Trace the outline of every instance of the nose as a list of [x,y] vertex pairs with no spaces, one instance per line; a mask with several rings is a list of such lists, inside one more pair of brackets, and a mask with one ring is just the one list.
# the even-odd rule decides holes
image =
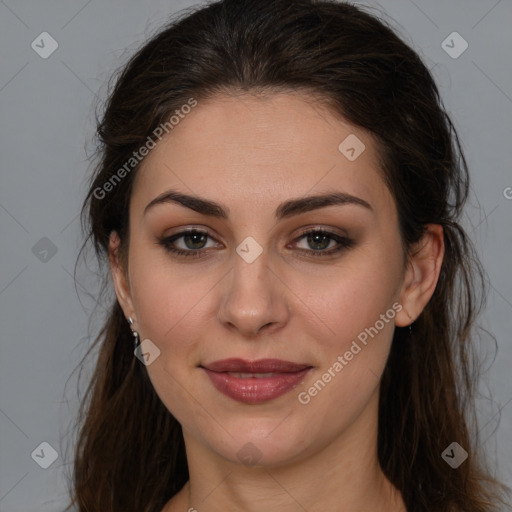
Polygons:
[[264,251],[252,264],[245,261],[237,255],[234,262],[233,268],[226,278],[222,297],[217,316],[219,321],[226,327],[248,338],[254,339],[263,333],[270,334],[280,329],[287,323],[290,312],[289,297],[286,288],[275,271],[269,265]]

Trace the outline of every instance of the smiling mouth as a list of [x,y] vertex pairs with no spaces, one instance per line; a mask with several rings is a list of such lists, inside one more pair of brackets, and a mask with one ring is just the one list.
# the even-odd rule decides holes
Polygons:
[[267,402],[285,394],[303,381],[307,373],[311,370],[312,366],[274,359],[264,359],[251,362],[240,359],[226,359],[199,366],[205,371],[213,385],[217,390],[232,399],[247,404],[257,404]]

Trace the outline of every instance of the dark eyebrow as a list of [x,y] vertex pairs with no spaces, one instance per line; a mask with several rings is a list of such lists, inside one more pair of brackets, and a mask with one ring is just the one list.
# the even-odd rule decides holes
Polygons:
[[[346,193],[338,192],[334,192],[322,195],[308,196],[288,200],[280,204],[276,210],[276,217],[278,220],[290,217],[299,214],[334,205],[345,205],[349,204],[361,206],[371,211],[373,210],[370,204],[361,198]],[[144,215],[152,207],[159,204],[170,203],[178,203],[201,214],[217,218],[227,219],[229,215],[229,209],[216,202],[196,196],[187,195],[173,190],[169,190],[161,194],[151,201],[144,209]]]

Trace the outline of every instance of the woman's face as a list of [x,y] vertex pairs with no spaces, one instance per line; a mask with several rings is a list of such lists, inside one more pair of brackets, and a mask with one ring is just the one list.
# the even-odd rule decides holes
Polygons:
[[[219,96],[199,104],[147,155],[136,177],[130,205],[130,230],[127,281],[114,269],[118,296],[127,317],[131,316],[150,353],[157,347],[160,352],[146,368],[162,402],[183,426],[185,438],[234,462],[281,464],[302,459],[334,442],[347,442],[352,435],[375,436],[379,382],[388,356],[395,324],[406,325],[402,308],[405,278],[404,263],[395,204],[380,175],[375,143],[367,132],[343,122],[296,92],[262,97],[243,95],[237,97]],[[186,206],[166,195],[172,193],[189,196]],[[339,200],[328,202],[313,197],[337,194]],[[200,233],[180,235],[191,228]]]

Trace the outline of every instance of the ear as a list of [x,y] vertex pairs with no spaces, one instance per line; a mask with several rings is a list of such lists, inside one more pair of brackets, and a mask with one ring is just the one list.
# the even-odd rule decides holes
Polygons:
[[444,255],[444,238],[442,226],[437,224],[427,224],[425,235],[415,244],[406,270],[399,301],[403,308],[395,317],[395,326],[402,327],[412,324],[419,316],[431,298],[433,294],[437,284]]
[[135,315],[131,297],[131,293],[128,278],[127,268],[124,266],[119,253],[120,239],[116,231],[112,231],[109,240],[109,256],[110,268],[115,291],[119,303],[124,313],[126,318],[132,317],[135,321]]

